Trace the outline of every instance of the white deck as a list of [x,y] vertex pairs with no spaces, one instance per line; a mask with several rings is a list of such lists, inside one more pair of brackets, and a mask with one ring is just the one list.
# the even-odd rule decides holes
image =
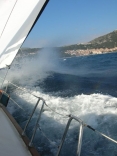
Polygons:
[[22,139],[21,138],[19,134],[10,120],[7,116],[2,109],[1,107],[0,110],[0,156],[31,156],[31,155]]

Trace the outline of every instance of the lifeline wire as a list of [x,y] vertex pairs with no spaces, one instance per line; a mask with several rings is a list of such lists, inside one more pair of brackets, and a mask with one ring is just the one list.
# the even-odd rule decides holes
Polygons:
[[46,104],[46,103],[45,101],[45,105],[52,111],[59,115],[63,116],[64,118],[68,118],[70,116],[68,115],[64,115],[60,113],[57,112],[51,108],[51,107]]
[[10,97],[10,100],[14,102],[18,107],[24,111],[25,111],[19,104]]
[[113,139],[102,133],[98,131],[90,126],[86,124],[83,125],[94,131],[95,132],[96,132],[102,136],[108,139],[117,144],[117,141]]
[[[14,103],[21,109],[24,111],[24,109],[14,100],[10,97],[8,98]],[[8,95],[6,96],[9,96],[6,92],[4,92]]]
[[[23,88],[22,88],[11,82],[7,80],[6,80],[8,83],[12,85],[21,90],[25,92],[27,92],[37,98],[39,98],[45,101],[44,99],[37,96],[28,91],[27,89]],[[70,116],[68,115],[64,115],[55,111],[49,106],[46,104],[46,101],[45,104],[49,109],[57,114],[62,116],[66,118]],[[0,77],[0,79],[4,79],[2,78]]]
[[42,130],[40,126],[40,124],[38,127],[43,136],[53,145],[57,148],[58,148],[58,146],[52,143],[54,142],[50,140]]
[[[81,122],[82,120],[83,125],[87,127],[95,132],[96,132],[102,136],[108,139],[117,144],[117,141],[111,138],[100,132],[88,125],[84,123],[83,123],[82,119]],[[55,111],[49,106],[46,104],[46,101],[45,104],[49,109],[57,114],[62,116],[65,117],[69,117],[72,115],[64,115],[59,113]],[[8,82],[17,88],[21,89],[23,91],[27,91],[28,92],[26,89],[22,89],[23,88],[19,87],[16,85],[12,83],[7,80]],[[42,99],[44,98],[41,98],[31,93],[28,93],[38,98]],[[12,101],[16,104],[22,109],[24,108],[21,108],[12,98]],[[0,77],[2,80],[3,78]],[[11,99],[11,98],[10,97],[10,99]],[[45,101],[45,100],[44,99],[44,101]]]
[[[39,97],[35,95],[30,92],[25,88],[22,88],[11,82],[7,80],[5,81],[10,82],[8,83],[19,89],[25,92],[27,92],[37,98],[39,98]],[[2,78],[0,77],[0,79],[4,79]]]

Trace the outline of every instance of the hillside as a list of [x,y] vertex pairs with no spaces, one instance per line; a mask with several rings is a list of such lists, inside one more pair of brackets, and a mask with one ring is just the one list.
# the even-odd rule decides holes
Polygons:
[[63,53],[70,55],[83,55],[96,54],[108,52],[117,51],[117,30],[116,30],[112,32],[107,34],[94,39],[94,40],[91,41],[87,43],[83,44],[77,44],[66,46],[60,48],[60,52]]
[[[56,52],[58,52],[59,53],[61,57],[68,57],[72,55],[78,56],[85,55],[96,54],[100,54],[110,52],[117,51],[117,30],[116,30],[112,32],[107,34],[94,39],[94,40],[91,41],[87,43],[81,44],[77,44],[71,45],[60,47],[54,47]],[[43,48],[22,48],[22,50],[26,53],[24,54],[31,53],[29,54],[34,53],[35,53],[42,49]]]
[[109,48],[117,47],[117,30],[116,30],[112,32],[103,36],[97,38],[89,42],[89,43],[98,48],[104,48],[102,47]]

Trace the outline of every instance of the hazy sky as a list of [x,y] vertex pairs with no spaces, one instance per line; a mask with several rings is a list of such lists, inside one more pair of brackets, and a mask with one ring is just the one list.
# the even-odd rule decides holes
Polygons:
[[44,11],[41,16],[23,45],[23,47],[36,47],[53,46],[57,46],[87,42],[101,35],[103,35],[117,29],[117,0],[50,0]]

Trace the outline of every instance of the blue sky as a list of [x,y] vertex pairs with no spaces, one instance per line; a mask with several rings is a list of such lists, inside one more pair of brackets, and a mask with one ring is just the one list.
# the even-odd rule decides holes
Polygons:
[[108,33],[116,29],[117,29],[117,0],[50,0],[44,11],[41,16],[23,45],[23,47],[34,47],[55,46],[59,46],[73,44],[87,42],[97,37]]

